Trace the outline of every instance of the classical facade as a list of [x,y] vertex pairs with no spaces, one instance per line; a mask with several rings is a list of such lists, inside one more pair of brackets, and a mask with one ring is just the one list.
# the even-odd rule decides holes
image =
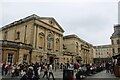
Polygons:
[[120,54],[120,25],[118,24],[119,25],[115,25],[114,28],[114,32],[111,37],[110,39],[111,39],[112,48],[113,56]]
[[1,35],[0,39],[1,38],[0,42],[1,46],[0,50],[1,50],[0,56],[1,54],[2,56],[2,62],[6,62],[5,61],[13,63],[21,63],[26,62],[28,63],[32,61],[32,62],[41,61],[52,63],[54,63],[56,60],[58,63],[59,59],[58,57],[61,55],[62,51],[63,39],[63,34],[64,30],[62,28],[57,22],[54,18],[50,17],[40,17],[34,14],[32,15],[27,17],[23,19],[21,19],[5,26],[1,28],[0,35]]
[[95,47],[96,53],[94,55],[94,61],[95,63],[100,62],[111,61],[112,55],[113,57],[112,49],[112,45],[101,45],[99,46],[93,46]]
[[86,63],[86,64],[94,62],[93,61],[93,49],[94,49],[92,45],[81,39],[76,35],[66,35],[68,36],[64,36],[63,39],[64,56],[68,56],[70,58],[67,58],[68,61],[76,63]]

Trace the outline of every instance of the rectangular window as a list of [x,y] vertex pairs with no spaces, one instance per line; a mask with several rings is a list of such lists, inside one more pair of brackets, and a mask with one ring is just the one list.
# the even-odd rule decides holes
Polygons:
[[120,53],[120,48],[118,48],[118,53]]
[[120,44],[119,40],[117,40],[117,44]]
[[97,56],[97,53],[96,54]]
[[26,63],[27,61],[27,57],[26,53],[23,57],[23,63]]
[[99,54],[100,56],[100,53]]
[[114,44],[114,40],[112,40],[112,44]]
[[8,61],[6,62],[12,63],[13,61],[13,54],[9,53],[8,56]]
[[114,54],[115,52],[114,47],[112,50]]

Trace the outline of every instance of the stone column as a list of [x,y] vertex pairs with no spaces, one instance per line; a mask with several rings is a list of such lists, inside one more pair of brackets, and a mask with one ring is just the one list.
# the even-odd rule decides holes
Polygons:
[[59,37],[60,41],[60,45],[59,46],[60,52],[62,52],[63,44],[63,36],[62,35],[59,36],[60,38]]
[[56,52],[56,34],[57,33],[53,32],[54,37],[52,38],[54,38],[53,43],[53,52]]
[[34,40],[35,36],[34,34],[35,32],[35,28],[36,28],[34,23],[31,27],[31,32],[30,43],[32,46],[33,47],[34,47],[34,43],[35,39]]

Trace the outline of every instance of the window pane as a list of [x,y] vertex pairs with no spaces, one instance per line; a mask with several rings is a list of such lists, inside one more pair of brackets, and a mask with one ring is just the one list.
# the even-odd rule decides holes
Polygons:
[[24,55],[23,58],[23,63],[27,62],[27,55]]
[[47,46],[49,50],[51,46],[51,35],[49,34],[47,38],[47,42],[48,46]]
[[8,62],[12,63],[13,56],[14,55],[9,53],[8,56]]
[[120,48],[118,48],[118,53],[120,53]]
[[115,53],[114,48],[112,49],[113,51],[113,53]]

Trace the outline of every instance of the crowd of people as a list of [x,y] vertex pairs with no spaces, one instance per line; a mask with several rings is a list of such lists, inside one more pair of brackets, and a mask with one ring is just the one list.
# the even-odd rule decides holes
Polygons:
[[[56,65],[60,66],[56,68],[57,67],[53,64],[49,64],[42,62],[35,62],[37,63],[32,64],[34,63],[28,64],[27,63],[16,65],[18,64],[13,64],[13,65],[9,63],[9,64],[4,63],[2,66],[2,75],[4,76],[19,77],[22,79],[20,80],[37,80],[42,79],[46,77],[49,80],[51,77],[54,80],[55,80],[54,74],[53,70],[56,71],[56,69],[61,69],[61,71],[64,69],[73,69],[74,71],[75,73],[76,71],[76,78],[78,78],[79,79],[82,74],[82,77],[88,76],[89,75],[94,74],[103,70],[104,69],[106,69],[106,72],[110,72],[108,71],[110,70],[112,66],[111,67],[110,63],[106,62],[107,63],[91,64],[86,64],[70,63],[59,63],[61,64],[57,63]],[[41,72],[44,72],[44,74],[41,74]]]
[[106,72],[107,73],[111,73],[112,75],[114,71],[112,70],[114,70],[113,65],[114,67],[114,64],[110,62],[106,62],[105,66]]
[[[2,75],[5,76],[17,77],[22,78],[19,80],[39,80],[40,78],[44,78],[46,76],[47,79],[49,80],[49,79],[52,75],[53,80],[55,80],[53,72],[53,64],[41,63],[36,62],[35,64],[31,63],[32,64],[27,64],[27,63],[16,65],[18,64],[11,65],[13,64],[8,64],[4,63],[2,66]],[[44,73],[41,77],[41,74],[40,76],[41,72],[45,72]]]

